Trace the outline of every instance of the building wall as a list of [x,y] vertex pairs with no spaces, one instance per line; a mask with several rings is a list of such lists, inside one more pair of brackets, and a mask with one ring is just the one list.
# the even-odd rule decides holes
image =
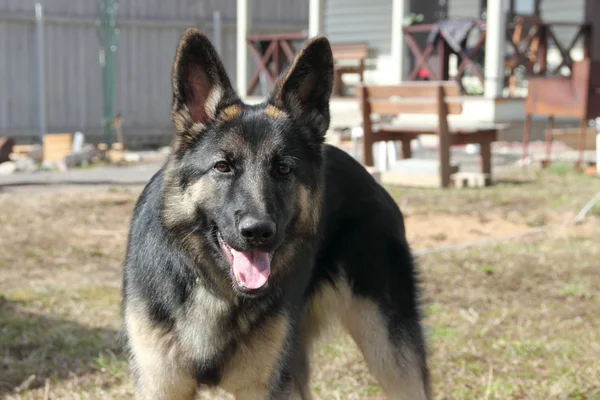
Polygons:
[[[585,0],[541,0],[541,17],[550,22],[584,22],[584,10]],[[479,18],[481,0],[448,0],[448,12],[451,17]],[[515,9],[517,13],[526,13],[533,11],[533,4],[534,0],[515,0]],[[504,1],[508,11],[509,0]]]
[[[389,70],[391,63],[391,40],[392,0],[324,0],[324,33],[332,43],[368,43],[370,50],[370,56],[366,64],[365,81],[370,82],[382,82],[391,77]],[[356,76],[345,76],[343,80],[352,81],[358,80]]]
[[[136,135],[142,137],[169,136],[172,130],[169,118],[171,65],[179,36],[187,27],[198,26],[212,39],[213,33],[213,11],[220,11],[222,18],[222,57],[234,86],[236,78],[236,0],[121,0],[118,21],[120,35],[116,58],[115,111],[124,115],[124,135]],[[97,0],[44,0],[45,28],[45,53],[48,132],[72,132],[79,130],[89,136],[101,133],[102,115],[102,85],[99,61],[99,41],[95,22],[97,15]],[[34,21],[34,0],[0,0],[0,135],[29,136],[37,134],[38,92],[36,77],[36,29]],[[253,14],[253,32],[299,31],[308,28],[308,0],[250,0]],[[250,74],[255,71],[254,62],[249,58]]]
[[584,11],[585,5],[585,0],[571,0],[567,1],[561,0],[543,0],[541,3],[541,15],[543,19],[552,22],[573,22],[582,23],[585,19]]
[[367,42],[374,55],[390,55],[390,50],[392,11],[392,0],[324,0],[324,30],[327,37],[334,43],[348,43]]
[[455,18],[460,17],[477,19],[480,18],[480,0],[448,0],[448,14],[450,18]]

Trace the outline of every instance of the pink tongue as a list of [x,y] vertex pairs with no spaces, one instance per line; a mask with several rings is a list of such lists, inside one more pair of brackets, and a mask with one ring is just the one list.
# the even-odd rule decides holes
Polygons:
[[239,252],[231,248],[233,259],[232,267],[235,275],[240,283],[248,289],[257,289],[263,286],[267,282],[270,272],[270,258],[269,253],[256,251]]

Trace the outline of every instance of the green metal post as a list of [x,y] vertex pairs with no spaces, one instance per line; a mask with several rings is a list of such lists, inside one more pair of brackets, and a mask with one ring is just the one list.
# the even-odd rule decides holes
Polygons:
[[99,58],[102,71],[103,112],[103,121],[105,140],[109,147],[112,143],[112,129],[111,129],[114,105],[115,58],[115,54],[117,49],[117,43],[119,31],[116,27],[116,23],[119,5],[117,1],[113,0],[99,0],[99,28],[100,50]]

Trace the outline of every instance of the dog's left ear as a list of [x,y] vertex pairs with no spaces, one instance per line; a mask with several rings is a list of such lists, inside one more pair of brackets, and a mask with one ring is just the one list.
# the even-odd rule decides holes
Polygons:
[[199,133],[209,124],[217,118],[218,111],[228,106],[241,102],[232,87],[225,69],[215,49],[206,36],[196,29],[187,29],[182,36],[178,45],[172,72],[172,119],[178,134],[191,135]]
[[308,41],[295,58],[288,70],[277,82],[272,92],[268,102],[278,108],[290,113],[292,117],[308,125],[318,134],[319,138],[323,139],[330,123],[329,102],[332,90],[334,69],[332,51],[328,40],[324,37],[317,37]]

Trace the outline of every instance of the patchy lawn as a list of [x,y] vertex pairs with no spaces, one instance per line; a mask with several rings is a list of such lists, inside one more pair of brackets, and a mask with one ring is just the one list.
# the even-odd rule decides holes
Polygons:
[[[419,257],[425,291],[424,304],[431,354],[430,359],[436,399],[600,399],[600,206],[594,207],[583,224],[517,240]],[[119,345],[121,266],[128,223],[139,188],[95,188],[20,191],[0,195],[0,396],[9,399],[131,399],[132,388],[129,373]],[[533,227],[568,222],[600,188],[600,181],[559,169],[524,179],[515,180],[480,190],[389,189],[406,214],[408,234],[414,249],[441,247],[525,231]],[[360,353],[345,335],[339,334],[320,346],[315,358],[312,387],[320,399],[381,399],[386,398],[364,366]],[[214,393],[204,393],[202,398],[227,398]]]

